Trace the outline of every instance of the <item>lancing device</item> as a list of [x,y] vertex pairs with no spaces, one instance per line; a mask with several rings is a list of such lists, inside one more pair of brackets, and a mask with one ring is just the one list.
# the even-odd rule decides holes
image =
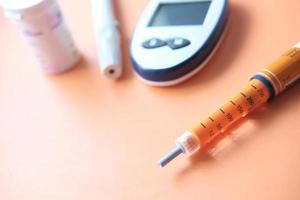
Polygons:
[[120,77],[122,73],[121,53],[120,46],[120,35],[119,31],[118,24],[113,13],[113,9],[111,0],[92,0],[92,10],[94,26],[98,51],[98,56],[101,73],[105,76],[111,79],[116,79]]
[[176,147],[167,155],[159,161],[159,164],[162,168],[164,166],[177,156],[182,153],[188,156],[190,156],[199,150],[205,147],[213,141],[218,136],[229,134],[226,131],[228,127],[238,120],[244,117],[257,108],[282,92],[298,80],[300,80],[300,42],[280,57],[272,64],[267,67],[262,69],[251,78],[247,85],[228,101],[194,127],[183,133],[183,135],[178,138]]

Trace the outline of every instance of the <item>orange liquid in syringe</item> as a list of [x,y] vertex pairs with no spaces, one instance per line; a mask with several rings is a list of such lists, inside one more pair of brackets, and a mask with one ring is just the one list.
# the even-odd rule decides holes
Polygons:
[[259,80],[254,79],[249,81],[248,85],[235,96],[232,98],[217,110],[211,114],[195,127],[190,130],[193,133],[198,137],[202,146],[204,146],[210,142],[215,138],[226,131],[233,123],[245,116],[250,112],[264,103],[269,99],[269,93],[265,85]]

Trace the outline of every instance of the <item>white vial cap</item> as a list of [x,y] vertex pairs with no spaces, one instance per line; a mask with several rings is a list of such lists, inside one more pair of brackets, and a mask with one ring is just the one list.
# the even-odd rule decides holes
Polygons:
[[45,0],[0,0],[0,4],[4,9],[11,10],[21,10],[32,7],[44,1]]
[[28,15],[33,15],[36,13],[38,13],[45,10],[48,10],[51,6],[56,4],[56,0],[0,0],[0,6],[4,9],[5,13],[9,17],[16,18],[11,16],[14,15],[21,15],[19,16]]

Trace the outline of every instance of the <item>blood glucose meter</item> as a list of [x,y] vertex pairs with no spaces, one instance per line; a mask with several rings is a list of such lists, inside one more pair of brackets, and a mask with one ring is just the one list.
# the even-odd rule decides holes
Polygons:
[[209,59],[223,35],[227,23],[228,13],[228,6],[227,0],[152,0],[142,14],[134,32],[131,44],[131,59],[134,70],[143,81],[151,85],[158,86],[168,86],[177,84],[187,79],[199,71]]

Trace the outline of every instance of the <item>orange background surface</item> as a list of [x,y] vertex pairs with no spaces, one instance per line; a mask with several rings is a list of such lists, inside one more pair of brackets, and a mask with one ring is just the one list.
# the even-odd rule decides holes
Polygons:
[[61,75],[49,76],[43,74],[30,55],[12,23],[1,15],[0,22],[0,200],[97,200],[138,199],[173,200],[192,199],[229,200],[264,200],[268,199],[279,200],[285,199],[300,200],[300,120],[300,84],[297,85],[258,111],[252,114],[215,148],[205,159],[195,158],[191,160],[181,156],[161,170],[156,164],[157,160],[174,147],[174,141],[185,129],[199,121],[242,87],[253,73],[273,60],[300,40],[300,0],[266,0],[262,1],[244,0],[230,0],[231,20],[229,30],[220,48],[205,68],[190,80],[178,86],[167,88],[157,88],[146,86],[137,79],[132,70],[128,54],[129,41],[139,16],[146,4],[147,0],[116,0],[115,4],[122,30],[125,71],[123,78],[116,82],[107,80],[99,75],[95,43],[92,27],[89,1],[71,1],[63,0],[61,6],[76,42],[85,59],[81,64],[71,71]]

